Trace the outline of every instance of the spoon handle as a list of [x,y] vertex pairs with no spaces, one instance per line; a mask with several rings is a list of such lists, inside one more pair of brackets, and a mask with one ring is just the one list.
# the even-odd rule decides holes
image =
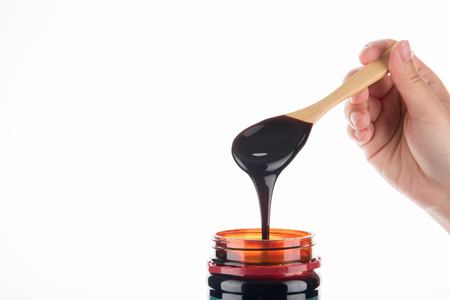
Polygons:
[[318,102],[310,106],[294,112],[285,115],[311,123],[315,123],[326,113],[335,106],[343,101],[356,94],[385,76],[388,72],[389,59],[393,46],[391,46],[376,60],[367,65],[360,70],[329,95]]

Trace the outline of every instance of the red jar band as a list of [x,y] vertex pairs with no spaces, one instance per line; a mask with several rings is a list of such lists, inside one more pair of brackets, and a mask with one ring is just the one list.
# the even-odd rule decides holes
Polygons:
[[229,275],[246,276],[252,276],[279,275],[285,277],[302,274],[302,273],[316,269],[321,266],[321,259],[320,257],[314,258],[310,261],[305,263],[301,263],[290,265],[263,266],[239,265],[241,266],[220,266],[212,262],[208,262],[208,271],[212,273]]

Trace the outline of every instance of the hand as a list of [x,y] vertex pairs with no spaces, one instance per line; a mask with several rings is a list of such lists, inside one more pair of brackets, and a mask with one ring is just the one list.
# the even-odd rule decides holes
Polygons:
[[[365,65],[378,58],[386,49],[395,44],[390,56],[389,65],[390,74],[348,100],[345,106],[345,114],[349,122],[348,134],[364,152],[369,163],[394,187],[424,209],[450,233],[450,94],[436,74],[412,53],[408,41],[381,40],[368,43],[360,54],[360,62]],[[354,69],[347,74],[346,80],[359,69]]]

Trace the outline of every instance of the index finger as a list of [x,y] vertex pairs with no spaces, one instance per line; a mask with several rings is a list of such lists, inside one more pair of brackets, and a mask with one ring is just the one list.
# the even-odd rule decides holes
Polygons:
[[361,51],[359,55],[360,62],[364,65],[366,65],[380,57],[383,52],[396,43],[397,43],[397,41],[392,39],[384,39],[380,40],[374,41],[368,43]]

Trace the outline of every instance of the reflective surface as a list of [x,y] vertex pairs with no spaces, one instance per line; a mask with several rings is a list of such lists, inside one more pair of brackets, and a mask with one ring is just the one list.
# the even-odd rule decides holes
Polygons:
[[213,238],[215,253],[215,257],[211,260],[218,265],[225,264],[230,265],[230,262],[249,263],[261,263],[265,265],[293,262],[306,262],[313,259],[314,234],[309,232],[303,231],[283,229],[271,229],[271,239],[267,240],[261,238],[261,229],[257,228],[255,229],[241,229],[222,231],[217,233]]
[[241,169],[245,171],[251,178],[256,188],[260,205],[262,236],[263,239],[269,239],[270,215],[270,211],[272,195],[275,183],[280,173],[294,158],[305,144],[312,128],[312,124],[288,117],[283,115],[265,120],[250,127],[240,133],[235,139],[232,146],[232,153],[234,159]]
[[265,277],[267,278],[255,278],[245,277],[239,278],[225,275],[211,274],[207,278],[210,289],[210,296],[220,299],[243,299],[247,300],[252,299],[276,300],[283,299],[299,299],[303,300],[313,298],[319,296],[320,276],[313,271],[287,280]]
[[314,239],[314,234],[310,232],[284,229],[271,229],[271,239],[261,239],[261,229],[239,229],[222,231],[215,234],[213,238],[213,247],[214,251],[211,259],[208,263],[208,282],[211,299],[236,300],[249,300],[253,299],[276,300],[284,299],[295,300],[313,299],[319,296],[320,277],[316,271],[320,266],[320,257],[313,257]]

